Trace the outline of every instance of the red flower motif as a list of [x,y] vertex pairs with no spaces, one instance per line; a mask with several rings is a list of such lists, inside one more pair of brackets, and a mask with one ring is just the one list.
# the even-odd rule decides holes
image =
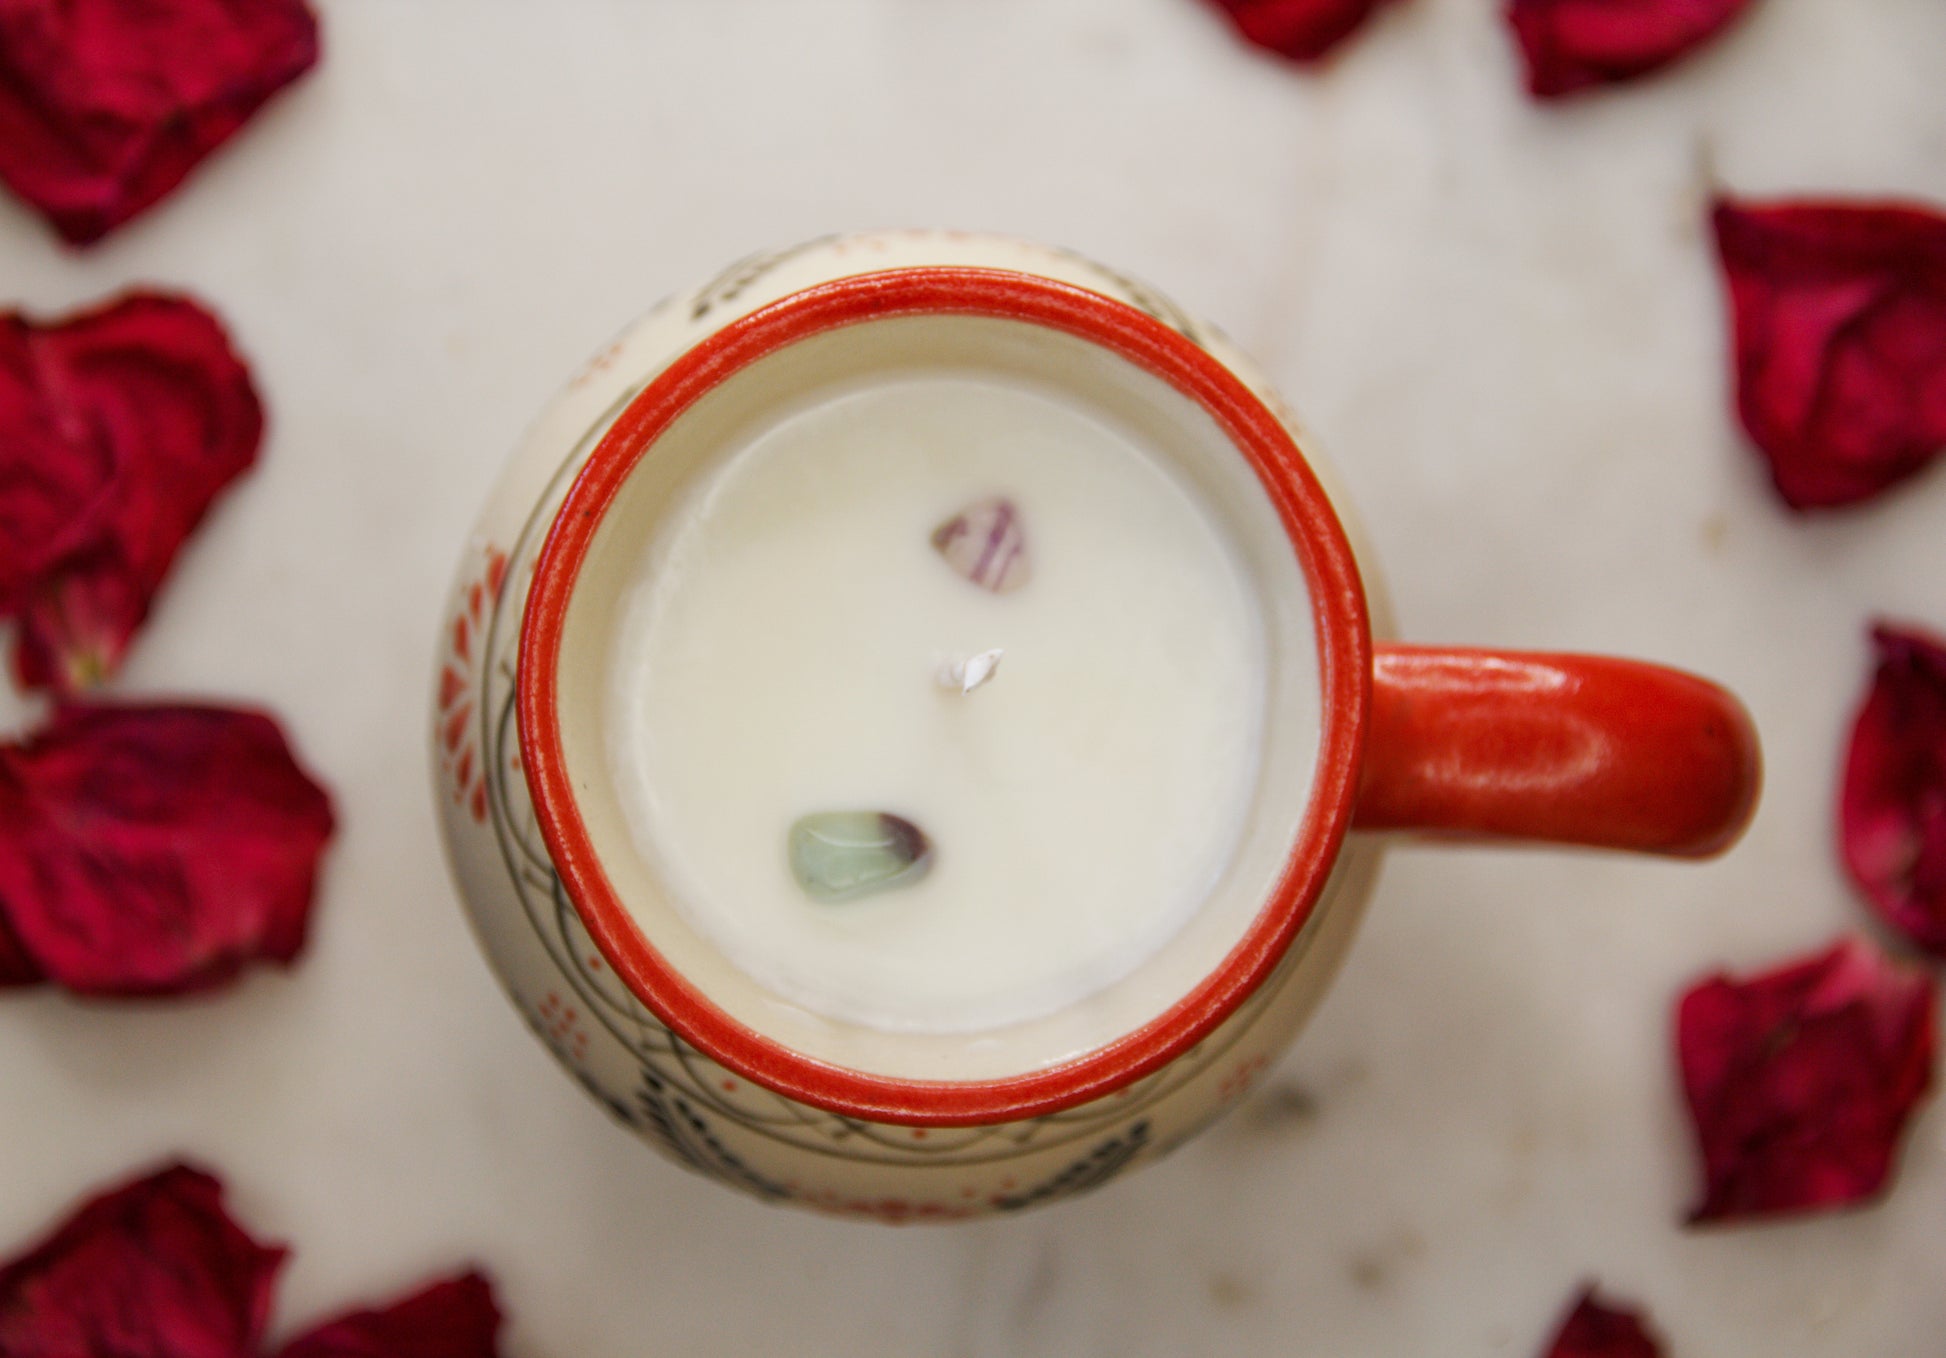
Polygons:
[[1594,1288],[1590,1287],[1583,1291],[1569,1310],[1546,1353],[1546,1358],[1660,1358],[1662,1351],[1660,1340],[1648,1329],[1645,1318],[1639,1310],[1610,1307],[1598,1301]]
[[47,1239],[0,1270],[0,1353],[9,1358],[79,1358],[80,1354],[128,1358],[254,1358],[269,1318],[275,1276],[287,1251],[255,1241],[225,1214],[222,1185],[208,1174],[179,1164],[104,1193],[84,1204]]
[[1871,1199],[1888,1182],[1904,1123],[1931,1086],[1935,1041],[1935,986],[1929,975],[1897,965],[1864,940],[1852,939],[1816,956],[1740,982],[1717,974],[1682,996],[1677,1017],[1677,1042],[1685,1092],[1703,1161],[1706,1192],[1688,1219],[1694,1223],[1840,1208]]
[[1362,26],[1384,0],[1210,0],[1227,15],[1238,32],[1251,43],[1298,63],[1311,63],[1321,60]]
[[564,1060],[578,1066],[587,1059],[589,1046],[588,1029],[578,1008],[565,1002],[556,991],[550,990],[540,1002],[530,1017],[534,1027],[551,1049]]
[[50,726],[23,744],[0,744],[0,980],[18,983],[45,978],[78,994],[131,996],[187,993],[222,986],[256,959],[289,965],[304,945],[320,853],[334,829],[329,797],[297,765],[276,723],[262,714],[212,708],[72,705],[58,711]]
[[1719,34],[1747,9],[1752,0],[1509,0],[1506,15],[1525,57],[1528,91],[1539,99],[1557,98],[1603,85],[1629,81],[1666,66]]
[[475,1271],[431,1285],[382,1309],[356,1311],[316,1328],[284,1347],[278,1358],[493,1358],[501,1317],[489,1280]]
[[1946,643],[1920,632],[1881,624],[1871,632],[1879,660],[1871,689],[1853,724],[1841,795],[1842,854],[1850,876],[1885,920],[1919,947],[1946,959]]
[[75,244],[91,243],[170,192],[200,160],[227,140],[268,99],[318,60],[317,24],[304,0],[0,0],[0,178],[50,220],[62,237]]
[[465,587],[447,632],[447,655],[442,664],[437,699],[438,710],[437,743],[442,769],[456,803],[465,806],[476,823],[486,823],[488,810],[485,758],[479,742],[479,706],[485,669],[488,624],[506,583],[507,553],[489,545],[480,577]]
[[187,298],[140,294],[45,327],[14,313],[0,314],[0,544],[0,617],[18,621],[17,675],[24,684],[74,688],[99,678],[116,668],[185,540],[222,489],[254,461],[263,430],[263,414],[248,373],[215,317]]
[[1722,201],[1713,210],[1715,234],[1729,292],[1734,332],[1738,408],[1744,428],[1766,458],[1780,495],[1794,509],[1833,507],[1865,500],[1925,468],[1946,445],[1946,217],[1925,207],[1878,204],[1799,203],[1758,206]]
[[1259,1053],[1244,1060],[1222,1077],[1219,1083],[1217,1096],[1220,1101],[1228,1102],[1241,1097],[1250,1090],[1268,1067],[1269,1059],[1267,1055]]

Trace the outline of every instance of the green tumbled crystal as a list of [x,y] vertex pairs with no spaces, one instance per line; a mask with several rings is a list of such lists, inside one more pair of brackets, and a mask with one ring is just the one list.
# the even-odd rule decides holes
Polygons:
[[925,834],[913,822],[885,812],[819,812],[797,820],[789,832],[789,860],[794,877],[806,894],[819,902],[836,903],[916,882],[931,868],[931,846]]

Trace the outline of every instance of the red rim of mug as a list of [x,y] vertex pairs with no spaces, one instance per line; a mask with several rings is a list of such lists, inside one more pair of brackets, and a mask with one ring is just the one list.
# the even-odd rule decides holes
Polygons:
[[[803,290],[727,324],[681,356],[631,402],[600,441],[559,509],[543,546],[523,615],[517,688],[521,753],[541,832],[579,917],[619,978],[672,1030],[728,1070],[790,1098],[852,1118],[922,1127],[987,1124],[1049,1114],[1108,1095],[1159,1068],[1207,1037],[1267,980],[1317,906],[1349,827],[1370,704],[1372,638],[1352,549],[1325,493],[1284,425],[1236,375],[1196,343],[1145,313],[1094,292],[1034,275],[982,268],[920,267],[846,277]],[[1210,414],[1253,466],[1292,543],[1313,601],[1325,708],[1313,792],[1276,887],[1244,935],[1212,973],[1155,1020],[1075,1059],[1021,1076],[962,1082],[914,1080],[855,1071],[800,1054],[734,1019],[670,966],[636,924],[605,875],[572,793],[558,719],[558,670],[567,609],[588,551],[620,487],[663,432],[703,395],[758,358],[836,328],[913,315],[962,315],[1005,319],[1048,327],[1094,343],[1171,384]]]

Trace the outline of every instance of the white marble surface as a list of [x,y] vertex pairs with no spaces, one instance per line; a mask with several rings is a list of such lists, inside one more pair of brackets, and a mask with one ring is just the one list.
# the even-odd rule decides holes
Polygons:
[[[273,705],[338,792],[344,820],[306,964],[202,1004],[100,1009],[41,994],[0,1001],[0,1243],[37,1231],[85,1188],[178,1150],[223,1169],[251,1226],[295,1242],[279,1324],[392,1291],[464,1257],[488,1262],[504,1286],[514,1355],[908,1354],[968,1358],[1109,1354],[1528,1355],[1584,1277],[1650,1305],[1679,1354],[1916,1355],[1946,1327],[1946,1113],[1924,1113],[1891,1201],[1865,1214],[1757,1230],[1681,1232],[1693,1167],[1667,1049],[1670,999],[1702,969],[1761,965],[1860,923],[1831,850],[1832,771],[1864,667],[1863,622],[1880,611],[1946,626],[1946,469],[1863,513],[1798,523],[1775,506],[1727,417],[1721,309],[1700,215],[1712,179],[1750,193],[1818,189],[1946,197],[1946,11],[1934,0],[1766,0],[1742,31],[1665,79],[1565,109],[1530,107],[1488,0],[1406,0],[1318,79],[1244,52],[1193,0],[328,0],[326,64],[171,202],[90,255],[65,254],[25,212],[0,204],[0,296],[56,312],[141,279],[194,289],[227,314],[274,412],[265,461],[188,552],[118,691],[228,696]],[[608,1124],[524,1033],[472,949],[436,851],[421,734],[436,611],[458,541],[499,461],[552,387],[636,310],[748,250],[845,227],[951,223],[1078,246],[1160,283],[1259,355],[1334,449],[1390,573],[1403,630],[1416,639],[1617,649],[1710,672],[1746,695],[1769,744],[1770,789],[1751,837],[1704,868],[1588,856],[1401,850],[1339,989],[1251,1106],[1172,1160],[1086,1200],[999,1224],[896,1232],[764,1208],[682,1174]]]

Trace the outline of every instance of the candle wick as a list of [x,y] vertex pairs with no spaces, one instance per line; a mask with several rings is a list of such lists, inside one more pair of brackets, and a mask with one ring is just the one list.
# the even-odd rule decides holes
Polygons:
[[996,648],[945,665],[938,675],[942,687],[967,695],[995,678],[1005,650]]

